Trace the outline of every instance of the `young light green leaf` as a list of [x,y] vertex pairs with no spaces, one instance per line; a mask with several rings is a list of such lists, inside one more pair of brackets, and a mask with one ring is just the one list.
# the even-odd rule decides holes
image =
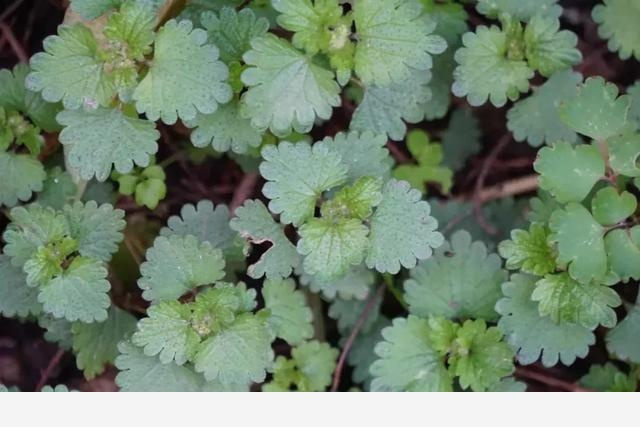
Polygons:
[[355,71],[365,85],[373,84],[383,86],[408,78],[412,73],[411,69],[426,71],[432,67],[432,54],[442,53],[446,48],[446,43],[442,37],[432,34],[436,24],[422,15],[422,6],[415,0],[359,0],[353,7],[353,14],[358,40],[355,55]]
[[409,183],[392,179],[388,182],[383,190],[383,198],[372,217],[370,225],[370,248],[367,253],[366,262],[367,266],[381,272],[397,273],[401,266],[408,268],[413,268],[417,261],[429,258],[435,248],[439,247],[444,241],[443,235],[436,231],[438,223],[430,214],[430,206],[426,201],[422,201],[420,191],[411,188]]
[[544,147],[538,152],[538,156],[534,164],[534,170],[541,175],[539,182],[540,188],[550,192],[559,202],[581,202],[591,190],[596,182],[605,175],[605,163],[597,147],[593,145],[580,145],[573,147],[567,143],[558,143],[550,147]]
[[270,312],[270,316],[268,322],[275,335],[283,339],[293,346],[302,344],[306,340],[312,338],[314,330],[312,323],[313,317],[311,309],[307,305],[304,294],[302,292],[295,290],[295,282],[290,279],[285,280],[280,279],[276,280],[266,280],[263,286],[262,291],[265,302],[265,306]]
[[25,201],[29,200],[34,192],[38,192],[42,190],[46,174],[43,165],[37,160],[26,154],[17,154],[9,152],[0,151],[0,170],[2,175],[2,179],[0,183],[0,206],[14,207],[20,201]]
[[195,120],[196,113],[211,114],[217,109],[219,104],[223,104],[229,101],[232,95],[231,87],[226,83],[228,68],[218,59],[219,51],[214,45],[207,44],[207,33],[200,29],[194,29],[190,21],[183,20],[179,23],[171,19],[161,28],[156,37],[153,62],[147,74],[134,91],[133,96],[138,112],[146,114],[149,119],[154,121],[160,119],[167,124],[174,124],[178,118],[185,120]]
[[153,123],[147,120],[127,116],[120,110],[99,108],[94,110],[84,110],[64,111],[57,115],[58,121],[65,126],[60,135],[60,142],[68,147],[67,160],[72,168],[78,172],[81,177],[88,180],[95,176],[97,180],[103,181],[108,178],[112,170],[112,164],[116,171],[125,174],[131,171],[135,165],[145,167],[149,165],[150,155],[155,154],[157,150],[157,141],[160,136]]
[[592,18],[599,25],[598,30],[598,34],[604,39],[608,40],[607,46],[611,52],[618,52],[619,57],[624,60],[629,59],[632,55],[638,60],[640,60],[640,36],[637,31],[637,23],[640,18],[640,8],[634,0],[604,0],[604,4],[599,4],[594,7],[592,11]]
[[309,341],[300,345],[292,350],[292,359],[296,362],[296,366],[302,377],[298,383],[299,390],[304,391],[323,391],[331,384],[332,376],[338,356],[338,350],[332,347],[327,343],[321,343],[317,341]]
[[528,231],[517,229],[511,231],[511,240],[506,240],[501,242],[498,247],[500,255],[506,260],[506,268],[510,270],[520,270],[525,273],[528,273],[540,276],[553,272],[556,266],[554,250],[548,242],[549,230],[539,223],[532,223]]
[[582,56],[580,52],[576,47],[578,41],[577,37],[573,32],[566,30],[559,30],[560,24],[558,19],[551,18],[538,14],[533,17],[526,26],[524,33],[525,55],[530,66],[538,71],[545,77],[550,77],[554,72],[564,70],[578,63],[582,60]]
[[346,186],[337,191],[331,200],[325,201],[321,207],[321,214],[323,218],[331,219],[348,218],[353,218],[363,220],[368,219],[371,215],[373,208],[380,203],[382,196],[382,179],[370,177],[362,177],[350,186]]
[[281,215],[281,222],[285,224],[291,223],[295,226],[299,226],[312,216],[315,208],[317,198],[324,192],[346,181],[347,173],[347,167],[342,162],[339,154],[331,151],[326,145],[319,144],[312,146],[303,142],[295,143],[283,142],[276,146],[268,146],[263,149],[262,156],[264,160],[260,166],[261,175],[268,181],[263,188],[263,194],[270,199],[269,208],[273,213]]
[[161,236],[156,239],[153,246],[147,252],[147,260],[140,267],[142,276],[138,281],[138,285],[143,291],[142,297],[153,302],[176,299],[192,289],[204,285],[211,284],[223,278],[225,262],[220,249],[214,248],[207,242],[199,242],[195,236],[189,235],[184,236],[172,235],[168,237]]
[[507,339],[516,350],[518,361],[523,364],[531,364],[541,359],[543,365],[549,367],[556,365],[558,361],[568,366],[574,363],[576,357],[585,357],[588,353],[588,347],[595,343],[595,336],[590,330],[578,324],[573,323],[557,323],[547,316],[543,317],[539,314],[537,302],[530,300],[538,277],[522,274],[514,274],[509,281],[502,286],[504,297],[496,304],[496,309],[501,315],[498,325],[506,334]]
[[340,105],[339,88],[331,72],[311,62],[311,59],[295,49],[287,42],[271,34],[251,40],[252,49],[243,55],[243,59],[250,66],[241,74],[242,82],[249,88],[242,98],[245,108],[242,115],[250,118],[253,125],[260,130],[269,129],[278,136],[286,136],[293,130],[300,133],[306,133],[312,128],[316,118],[329,119],[332,114],[332,108]]
[[452,235],[449,242],[436,249],[434,256],[419,263],[417,267],[410,271],[410,279],[404,282],[405,299],[409,306],[410,313],[425,318],[429,316],[443,316],[449,318],[480,318],[491,320],[497,317],[493,307],[501,295],[500,285],[507,279],[506,273],[501,267],[501,260],[496,254],[488,253],[485,245],[481,242],[473,242],[468,232],[461,230]]

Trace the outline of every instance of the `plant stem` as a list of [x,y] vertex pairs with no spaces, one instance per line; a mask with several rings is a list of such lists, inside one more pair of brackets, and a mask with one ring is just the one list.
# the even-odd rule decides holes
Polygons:
[[382,276],[387,288],[389,291],[401,305],[405,310],[408,310],[408,305],[405,300],[400,290],[396,288],[393,280],[393,276],[388,273],[384,273]]

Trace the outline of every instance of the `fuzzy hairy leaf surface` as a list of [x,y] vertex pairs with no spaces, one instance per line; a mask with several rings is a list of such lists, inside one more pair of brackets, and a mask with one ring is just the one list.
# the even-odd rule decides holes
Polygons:
[[422,15],[422,6],[415,0],[360,0],[353,7],[353,14],[358,40],[355,55],[355,71],[365,85],[374,84],[383,86],[409,77],[412,69],[426,71],[432,67],[432,54],[442,53],[446,48],[446,41],[439,36],[432,34],[436,24]]
[[562,14],[562,7],[556,3],[559,0],[539,0],[535,2],[531,2],[528,0],[478,0],[476,7],[479,13],[492,18],[497,18],[500,13],[505,13],[513,16],[522,21],[527,21],[538,14],[543,16],[558,17]]
[[257,262],[249,267],[247,273],[250,277],[259,278],[266,275],[267,278],[285,278],[290,276],[292,271],[299,263],[299,257],[295,247],[286,236],[283,227],[274,220],[271,214],[260,200],[249,200],[236,210],[236,216],[230,221],[230,227],[251,243],[258,244],[265,242],[270,242],[272,246],[263,254]]
[[543,85],[534,90],[533,94],[526,98],[517,102],[507,113],[507,126],[513,134],[516,141],[526,141],[533,147],[537,147],[543,144],[549,145],[563,141],[571,143],[576,140],[577,134],[562,122],[559,115],[558,106],[575,96],[577,86],[582,80],[582,76],[570,70],[555,72]]
[[147,252],[147,260],[140,267],[142,276],[138,281],[138,285],[143,291],[143,298],[154,302],[158,301],[176,299],[192,289],[204,285],[211,284],[223,278],[225,262],[221,250],[213,247],[207,242],[199,242],[195,236],[188,234],[184,236],[174,235],[167,237],[161,236],[156,239],[153,246]]
[[453,234],[448,242],[439,247],[431,258],[419,263],[417,267],[410,271],[410,279],[404,282],[405,299],[409,306],[409,312],[419,317],[442,316],[449,318],[479,318],[490,320],[497,318],[494,307],[501,294],[500,286],[507,278],[506,272],[501,267],[501,260],[496,254],[488,253],[485,245],[480,241],[473,242],[468,232],[461,230]]
[[637,339],[640,328],[640,308],[637,304],[628,311],[627,315],[621,322],[608,332],[605,338],[608,351],[614,354],[621,359],[634,363],[640,363],[640,344]]
[[34,192],[38,192],[42,190],[44,181],[46,177],[46,173],[42,164],[37,160],[26,154],[17,154],[9,152],[0,151],[0,170],[3,178],[0,182],[0,206],[14,207],[20,201],[25,201],[29,200]]
[[345,182],[347,177],[347,166],[342,163],[340,155],[332,151],[325,145],[317,145],[311,146],[306,142],[290,143],[285,141],[276,146],[266,146],[262,152],[263,161],[260,165],[260,173],[268,181],[263,188],[263,194],[270,199],[269,208],[274,214],[280,214],[281,223],[298,226],[309,218],[313,216],[317,198],[324,192]]
[[453,93],[459,97],[466,97],[471,106],[480,106],[488,100],[496,107],[500,107],[506,104],[507,100],[515,101],[522,92],[526,92],[529,88],[529,80],[534,76],[534,71],[522,60],[509,59],[506,54],[509,47],[507,34],[495,26],[487,27],[482,25],[477,27],[476,32],[465,33],[462,39],[464,46],[456,51],[455,58],[458,65],[454,71],[454,82],[452,86]]
[[433,349],[429,339],[430,328],[427,320],[410,315],[406,318],[394,318],[392,325],[382,330],[383,340],[376,345],[375,349],[378,359],[370,366],[370,371],[374,378],[371,385],[371,391],[452,391],[452,381],[446,368],[438,353]]
[[531,364],[540,359],[543,365],[548,367],[556,365],[559,361],[568,366],[574,363],[577,357],[585,357],[589,350],[589,346],[595,343],[595,336],[589,329],[574,323],[557,323],[547,316],[541,316],[538,310],[538,304],[530,299],[535,287],[538,277],[522,274],[513,274],[509,282],[504,284],[502,288],[504,296],[496,305],[496,310],[501,316],[497,326],[504,331],[508,341],[515,348],[518,361],[523,364]]
[[498,247],[499,253],[506,261],[506,268],[510,270],[519,270],[523,272],[540,276],[553,272],[556,266],[555,259],[555,255],[552,247],[548,242],[549,231],[543,225],[536,223],[532,223],[528,231],[517,229],[511,231],[510,240],[506,240],[500,243]]
[[72,10],[80,15],[85,19],[90,20],[97,18],[109,10],[117,8],[124,0],[70,0]]
[[529,66],[539,71],[541,75],[547,77],[551,76],[554,72],[564,70],[578,63],[582,60],[582,56],[580,52],[576,47],[578,41],[577,37],[573,32],[566,30],[559,30],[560,24],[558,19],[551,18],[538,14],[531,19],[525,29],[524,33],[525,53]]
[[109,176],[113,167],[116,171],[125,174],[131,171],[135,165],[145,167],[149,165],[150,155],[155,154],[157,150],[157,141],[160,136],[153,123],[147,120],[127,116],[120,110],[99,108],[94,110],[69,110],[61,112],[57,117],[58,121],[65,126],[60,135],[60,142],[68,148],[67,160],[72,168],[78,172],[81,177],[88,180],[95,176],[100,181],[105,181]]
[[431,209],[427,202],[421,200],[421,194],[418,190],[412,189],[409,183],[392,179],[384,187],[382,200],[371,219],[369,240],[371,245],[366,257],[367,266],[381,272],[397,273],[401,267],[412,268],[416,265],[417,261],[429,258],[433,254],[433,249],[439,247],[444,241],[443,235],[436,231],[438,223],[430,214]]
[[207,33],[201,29],[194,29],[190,21],[180,21],[170,20],[161,28],[156,37],[153,62],[147,74],[134,91],[133,95],[138,113],[144,113],[152,121],[160,119],[167,124],[174,124],[178,119],[191,120],[196,117],[196,113],[211,114],[217,109],[219,104],[223,104],[229,101],[232,95],[231,87],[226,83],[228,68],[218,59],[220,51],[213,45],[207,44]]
[[599,24],[598,31],[599,36],[608,40],[607,46],[611,52],[617,52],[621,59],[625,60],[631,58],[632,54],[638,60],[640,60],[640,35],[637,30],[637,23],[640,18],[640,5],[636,2],[632,0],[604,0],[604,4],[599,4],[594,7],[592,11],[592,17],[595,22]]
[[270,312],[270,316],[268,322],[275,335],[283,339],[293,346],[300,345],[306,340],[312,338],[314,330],[312,323],[313,317],[311,309],[308,307],[305,296],[302,292],[295,289],[295,282],[291,279],[283,280],[280,279],[276,280],[266,280],[262,289],[262,293],[265,302],[265,306]]
[[544,147],[538,152],[538,156],[534,164],[534,168],[540,175],[539,184],[541,188],[549,192],[560,202],[581,202],[591,190],[596,182],[605,175],[605,163],[598,149],[595,145],[582,144],[574,147],[567,143],[558,143],[550,147]]
[[284,136],[293,130],[300,133],[306,133],[312,128],[316,118],[329,119],[332,113],[332,108],[340,105],[339,88],[331,72],[311,62],[311,59],[295,49],[286,41],[270,34],[254,39],[251,42],[252,49],[243,55],[243,59],[249,67],[241,74],[242,82],[249,88],[243,97],[244,107],[243,114],[251,119],[253,125],[260,130],[270,129],[275,135]]
[[5,255],[0,255],[0,277],[3,277],[0,281],[0,315],[7,317],[26,317],[30,315],[39,315],[43,309],[37,299],[38,292],[37,288],[28,287],[26,283],[26,276],[22,269],[11,264],[9,257]]
[[350,268],[342,277],[326,280],[321,280],[318,276],[302,275],[300,279],[302,284],[308,286],[311,291],[317,293],[321,293],[324,298],[331,301],[337,297],[348,300],[354,298],[360,300],[365,299],[369,292],[375,280],[375,275],[363,265]]
[[113,363],[119,352],[117,347],[119,342],[126,338],[135,330],[136,318],[130,314],[112,305],[109,311],[108,317],[104,322],[86,323],[77,322],[72,325],[73,343],[73,349],[76,355],[76,363],[78,368],[83,371],[85,378],[90,379],[102,373],[107,363]]

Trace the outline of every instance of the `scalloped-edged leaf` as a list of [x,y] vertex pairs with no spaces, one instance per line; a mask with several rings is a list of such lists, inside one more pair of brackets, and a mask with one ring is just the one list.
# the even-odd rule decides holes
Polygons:
[[572,278],[583,283],[588,283],[592,280],[598,280],[603,279],[607,271],[607,260],[603,236],[606,230],[596,222],[587,209],[576,203],[569,203],[564,210],[557,210],[551,216],[549,226],[552,232],[548,240],[558,244],[558,263],[569,263],[568,271]]
[[538,147],[544,143],[551,144],[562,141],[571,143],[576,140],[577,134],[561,121],[558,110],[559,105],[574,97],[578,85],[582,80],[582,76],[570,70],[556,72],[541,86],[533,91],[532,95],[514,104],[507,114],[507,126],[513,134],[516,141],[526,141],[533,147]]
[[613,170],[623,175],[631,177],[640,177],[640,169],[638,160],[640,157],[640,134],[636,133],[627,134],[612,138],[608,141],[609,157],[609,163]]
[[443,150],[442,145],[429,139],[429,135],[421,130],[412,130],[407,134],[406,143],[415,163],[407,163],[396,166],[393,175],[396,179],[408,181],[413,187],[419,189],[423,194],[427,192],[426,184],[438,184],[443,193],[449,193],[452,185],[453,171],[441,164],[443,159]]
[[505,333],[507,339],[516,350],[518,361],[523,364],[531,364],[541,359],[543,365],[548,367],[556,365],[559,361],[567,366],[573,364],[577,357],[582,358],[586,356],[589,350],[589,346],[595,343],[595,336],[590,330],[578,324],[566,323],[556,323],[548,316],[543,317],[539,314],[537,302],[531,300],[531,295],[534,290],[538,277],[521,274],[514,274],[509,281],[503,285],[502,289],[505,297],[497,302],[496,309],[501,315],[498,325]]
[[260,165],[260,173],[268,181],[263,188],[263,194],[270,199],[269,208],[274,214],[280,214],[281,223],[297,226],[301,224],[313,215],[317,198],[324,192],[345,182],[347,177],[347,166],[342,163],[340,155],[330,150],[327,146],[319,144],[311,146],[304,142],[295,143],[283,142],[276,146],[268,146],[263,149],[262,156],[264,160]]
[[311,59],[291,46],[288,42],[268,33],[263,37],[256,38],[251,41],[252,49],[243,55],[243,59],[250,66],[242,73],[241,80],[248,88],[242,99],[245,105],[243,115],[250,118],[252,123],[257,129],[264,130],[269,129],[278,136],[288,135],[293,130],[300,133],[306,133],[312,128],[316,118],[329,119],[332,114],[332,108],[340,105],[341,101],[339,95],[340,89],[334,78],[333,73],[313,63]]
[[601,77],[590,77],[578,88],[576,96],[560,105],[559,112],[562,121],[570,128],[579,133],[599,141],[604,140],[622,133],[627,128],[627,117],[631,102],[631,98],[627,95],[618,96],[618,89],[615,84],[607,82]]
[[201,29],[194,29],[190,21],[181,21],[169,20],[159,31],[156,37],[153,62],[147,74],[134,91],[133,96],[138,112],[146,114],[149,119],[154,121],[160,119],[167,124],[174,124],[178,118],[185,120],[193,120],[198,112],[204,114],[212,114],[220,105],[230,101],[232,94],[231,88],[226,82],[228,75],[228,67],[218,59],[219,51],[214,45],[207,44],[207,33]]
[[635,392],[637,387],[637,379],[633,377],[633,374],[629,375],[625,374],[618,369],[615,364],[609,362],[603,365],[591,365],[589,372],[580,379],[579,383],[581,386],[594,391],[605,392]]
[[605,246],[610,270],[622,281],[626,283],[631,279],[640,280],[640,226],[637,225],[628,230],[622,229],[613,230],[606,234],[605,239]]
[[90,20],[95,19],[111,9],[116,9],[124,0],[71,0],[71,9],[85,19]]
[[285,278],[290,276],[292,271],[299,263],[299,257],[295,247],[285,235],[283,227],[275,221],[263,203],[258,200],[249,200],[236,210],[236,217],[231,220],[230,226],[251,243],[259,244],[265,242],[270,242],[271,246],[254,265],[249,266],[247,273],[250,277],[259,278],[265,275],[269,278]]
[[604,187],[597,191],[591,202],[591,210],[594,218],[602,225],[613,225],[623,221],[634,213],[637,207],[637,202],[635,196],[625,190],[620,193],[613,187]]
[[619,57],[624,60],[629,59],[633,55],[636,60],[640,60],[640,34],[637,30],[637,24],[640,19],[640,6],[635,0],[604,0],[604,4],[599,4],[594,7],[592,11],[592,18],[598,25],[598,33],[600,37],[608,40],[607,47],[612,52],[618,52]]
[[194,235],[172,235],[167,237],[161,236],[156,239],[153,246],[147,251],[147,259],[140,267],[141,277],[138,281],[138,285],[143,291],[142,297],[149,301],[159,301],[176,299],[192,289],[204,285],[211,284],[223,278],[225,262],[221,250],[213,247],[207,242],[200,242]]
[[538,223],[532,223],[528,231],[517,229],[511,231],[510,240],[506,240],[501,242],[498,247],[499,253],[506,261],[505,265],[508,270],[519,270],[523,272],[541,276],[553,272],[556,266],[554,250],[548,241],[549,232],[547,228]]
[[85,203],[76,202],[72,205],[65,205],[63,212],[69,224],[70,234],[78,243],[78,250],[81,255],[107,262],[111,259],[112,254],[116,252],[123,237],[122,231],[126,225],[124,218],[124,211],[114,208],[109,204],[98,205],[95,201],[89,201]]
[[478,120],[469,109],[460,108],[454,111],[451,116],[447,129],[442,134],[441,141],[443,153],[443,163],[455,171],[459,171],[470,157],[478,153],[481,149],[480,139],[481,133]]
[[65,126],[60,135],[60,142],[69,148],[66,157],[72,168],[77,171],[82,178],[89,180],[95,175],[97,180],[104,181],[109,177],[113,167],[117,171],[124,174],[129,173],[135,165],[145,167],[149,165],[150,155],[155,154],[158,148],[157,141],[160,136],[153,123],[147,120],[126,116],[121,110],[100,108],[93,110],[85,110],[63,111],[57,117],[58,121]]
[[107,310],[111,303],[108,293],[110,284],[107,279],[107,270],[103,267],[101,262],[88,258],[78,257],[73,260],[71,264],[62,275],[56,277],[40,288],[40,292],[38,296],[38,301],[43,304],[43,310],[57,318],[63,318],[72,322],[77,320],[87,323],[105,321],[108,316]]
[[422,15],[422,6],[415,0],[360,0],[353,5],[353,14],[358,40],[355,55],[355,71],[365,85],[374,84],[384,86],[392,82],[409,78],[412,68],[425,71],[432,67],[432,54],[442,53],[446,48],[446,41],[439,36],[432,34],[436,26],[434,22]]
[[262,293],[265,302],[265,306],[270,312],[268,323],[276,336],[283,339],[293,346],[299,345],[308,339],[312,338],[314,330],[312,323],[313,317],[311,309],[308,306],[303,293],[299,291],[295,290],[295,283],[292,279],[284,280],[279,279],[277,280],[266,280],[262,289]]
[[43,337],[48,342],[54,343],[63,349],[68,350],[72,349],[72,344],[73,338],[71,329],[73,324],[65,319],[57,319],[48,314],[42,314],[37,318],[38,325],[45,330]]
[[38,289],[27,286],[25,273],[18,267],[12,265],[8,256],[4,255],[0,255],[0,286],[0,315],[7,317],[26,317],[30,315],[38,315],[42,310],[41,304],[37,301]]
[[538,156],[534,164],[534,170],[541,175],[539,181],[540,188],[549,192],[560,202],[581,202],[591,190],[597,181],[605,175],[605,163],[598,148],[594,145],[582,144],[574,147],[567,143],[558,143],[550,147],[544,147],[538,152]]
[[634,363],[640,363],[640,343],[637,338],[640,331],[640,307],[635,304],[628,312],[626,317],[615,327],[608,332],[606,336],[606,341],[607,349],[621,359]]
[[0,173],[2,177],[0,184],[0,204],[9,207],[13,207],[20,201],[25,201],[29,200],[34,192],[42,191],[43,183],[46,177],[46,173],[42,164],[37,160],[26,154],[17,154],[9,152],[0,151]]
[[302,377],[298,383],[298,388],[302,391],[323,391],[331,384],[332,376],[338,356],[338,350],[332,347],[327,343],[321,343],[317,341],[311,341],[302,344],[292,350],[292,358],[296,363],[297,368]]
[[177,301],[162,301],[150,307],[147,312],[147,317],[142,319],[138,322],[137,329],[131,338],[132,343],[144,349],[144,355],[153,356],[159,355],[159,361],[164,364],[174,362],[179,365],[183,365],[193,357],[201,338],[191,325],[191,309]]
[[243,54],[248,51],[251,47],[250,43],[253,38],[262,36],[268,31],[269,25],[268,20],[263,17],[257,17],[253,10],[248,8],[237,11],[230,7],[223,7],[217,15],[212,12],[206,12],[201,15],[201,23],[203,27],[207,32],[209,37],[209,41],[220,49],[220,59],[228,64],[233,61],[242,61]]
[[438,223],[430,214],[431,209],[428,202],[421,200],[421,194],[418,190],[412,189],[409,183],[392,179],[386,185],[383,191],[383,199],[375,211],[371,219],[369,236],[371,245],[366,257],[367,266],[381,272],[397,273],[401,267],[412,268],[416,265],[417,260],[427,259],[433,254],[433,249],[439,247],[444,241],[443,235],[436,231]]
[[371,391],[452,391],[452,381],[446,368],[438,353],[433,349],[429,339],[430,328],[427,320],[411,315],[407,318],[395,318],[391,326],[382,329],[383,340],[376,345],[375,349],[378,359],[371,365],[370,369],[373,379],[371,386]]
[[208,381],[217,380],[223,384],[245,384],[251,382],[263,382],[266,376],[266,371],[273,362],[274,354],[271,347],[272,337],[267,324],[267,317],[258,315],[254,316],[248,312],[239,316],[232,325],[228,328],[202,342],[194,359],[196,372],[202,372]]
[[506,272],[501,267],[501,260],[496,254],[488,253],[485,245],[481,242],[473,242],[468,232],[461,230],[452,235],[449,241],[438,248],[432,257],[419,263],[417,267],[410,271],[411,278],[404,282],[405,299],[409,306],[409,312],[424,318],[431,316],[443,316],[449,318],[479,318],[490,320],[497,318],[494,307],[501,294],[501,285],[507,278]]
[[525,29],[524,33],[525,53],[529,66],[539,71],[541,75],[547,77],[551,76],[554,72],[566,69],[578,63],[582,60],[582,56],[580,52],[576,47],[578,40],[577,36],[572,32],[568,30],[560,30],[560,23],[558,19],[551,18],[538,14],[531,19]]
[[85,378],[90,379],[102,373],[107,363],[113,363],[119,353],[117,347],[119,342],[126,338],[135,330],[136,318],[130,314],[112,305],[109,311],[108,319],[103,322],[85,323],[77,322],[72,325],[73,341],[73,349],[76,356],[76,363],[78,368],[83,371]]
[[363,265],[360,265],[349,269],[343,276],[335,279],[323,280],[316,276],[302,275],[300,280],[303,285],[308,286],[311,291],[317,293],[321,293],[324,298],[331,301],[337,297],[348,300],[354,298],[360,300],[365,299],[369,292],[375,280],[375,274]]
[[557,4],[558,0],[536,0],[534,3],[529,0],[478,0],[476,7],[478,12],[491,18],[498,18],[501,12],[508,14],[522,21],[527,21],[537,14],[547,17],[558,18],[562,13],[562,7]]
[[524,60],[509,59],[507,55],[509,44],[507,34],[495,26],[488,27],[481,25],[476,28],[476,32],[467,32],[462,38],[464,47],[456,50],[455,59],[458,65],[454,71],[454,82],[452,86],[453,93],[459,97],[466,97],[468,102],[473,106],[480,106],[488,100],[496,107],[500,107],[506,104],[507,100],[515,101],[522,92],[526,92],[529,88],[529,81],[535,73]]
[[405,122],[412,123],[417,123],[423,120],[424,116],[423,104],[431,97],[431,90],[427,87],[432,75],[428,72],[411,68],[408,76],[402,79],[393,81],[383,86],[372,85],[365,87],[364,96],[353,115],[350,125],[351,129],[363,132],[372,131],[378,134],[387,134],[391,139],[399,141],[403,139],[407,130]]
[[32,70],[26,79],[26,88],[36,92],[41,92],[44,99],[49,102],[62,102],[66,109],[75,109],[83,105],[92,106],[98,105],[108,106],[115,94],[115,88],[112,78],[105,73],[102,62],[98,57],[98,44],[90,29],[78,23],[73,25],[59,27],[58,34],[47,37],[44,42],[44,52],[36,53],[31,59],[30,63]]
[[380,177],[384,179],[389,177],[393,161],[386,146],[387,140],[384,135],[374,133],[370,131],[365,131],[361,133],[360,132],[339,132],[333,137],[325,137],[320,143],[328,146],[330,150],[336,152],[341,156],[343,164],[347,166],[348,170],[347,172],[348,182],[352,183],[363,177]]

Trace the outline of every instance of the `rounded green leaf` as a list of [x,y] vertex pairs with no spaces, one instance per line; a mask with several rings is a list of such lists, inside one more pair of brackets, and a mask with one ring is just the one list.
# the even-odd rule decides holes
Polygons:
[[640,6],[635,0],[604,0],[604,4],[599,4],[594,7],[592,11],[592,17],[595,22],[599,24],[598,33],[601,37],[608,40],[607,45],[610,51],[617,52],[621,59],[625,60],[633,56],[640,61],[640,35],[637,30],[637,24],[640,19]]
[[592,213],[595,219],[602,225],[613,225],[624,220],[633,214],[637,207],[637,203],[636,198],[630,193],[624,190],[620,195],[614,187],[606,187],[601,189],[597,192],[592,200]]

